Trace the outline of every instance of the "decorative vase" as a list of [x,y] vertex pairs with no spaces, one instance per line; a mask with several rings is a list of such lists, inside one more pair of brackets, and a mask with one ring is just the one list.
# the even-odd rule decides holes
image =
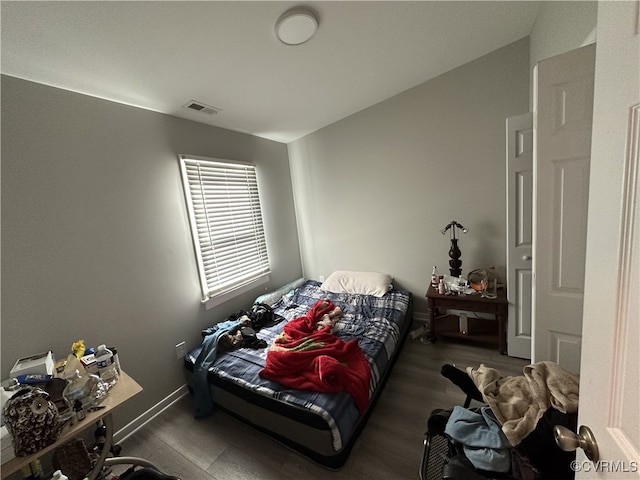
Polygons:
[[451,246],[449,252],[449,256],[451,259],[449,262],[450,268],[450,272],[451,276],[455,277],[459,277],[462,272],[461,267],[462,263],[460,259],[461,252],[458,246],[457,239],[453,238],[451,241]]

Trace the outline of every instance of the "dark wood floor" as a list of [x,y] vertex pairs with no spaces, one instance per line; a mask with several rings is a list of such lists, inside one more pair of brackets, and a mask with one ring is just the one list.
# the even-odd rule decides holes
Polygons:
[[346,465],[340,471],[329,471],[296,454],[269,437],[254,430],[222,412],[216,412],[206,419],[198,420],[193,418],[191,397],[184,397],[122,443],[122,454],[147,458],[166,472],[180,477],[184,480],[255,480],[388,479],[417,479],[427,418],[432,409],[462,404],[465,396],[456,386],[439,374],[443,363],[451,363],[461,368],[476,367],[482,363],[497,369],[506,375],[520,375],[528,361],[500,355],[497,350],[443,341],[429,345],[408,338],[386,386]]

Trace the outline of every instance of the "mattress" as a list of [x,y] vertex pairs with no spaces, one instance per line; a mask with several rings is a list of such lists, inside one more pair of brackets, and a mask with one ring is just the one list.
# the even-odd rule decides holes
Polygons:
[[[273,305],[274,311],[286,319],[272,327],[260,329],[258,336],[270,345],[281,332],[286,322],[302,316],[319,300],[328,299],[343,310],[343,315],[334,326],[333,333],[344,341],[356,340],[369,364],[371,372],[368,407],[363,415],[359,412],[351,396],[346,392],[326,393],[286,388],[278,383],[261,378],[259,374],[265,365],[268,348],[258,349],[243,348],[219,354],[206,375],[216,407],[267,433],[291,448],[318,463],[330,468],[340,468],[347,459],[351,449],[373,408],[410,326],[412,301],[411,293],[394,289],[381,297],[343,293],[333,293],[322,290],[319,282],[309,280],[289,294],[285,295]],[[202,345],[185,356],[185,377],[190,388],[194,385],[194,364],[201,350]]]

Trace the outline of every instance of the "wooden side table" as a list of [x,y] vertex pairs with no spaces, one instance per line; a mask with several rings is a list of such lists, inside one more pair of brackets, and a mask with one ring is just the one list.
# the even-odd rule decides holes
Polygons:
[[[484,298],[480,294],[460,295],[441,295],[430,285],[426,294],[428,301],[428,316],[431,333],[435,338],[439,335],[444,337],[483,341],[491,340],[498,345],[501,354],[507,355],[507,348],[506,332],[507,326],[508,306],[505,288],[497,288],[497,298],[493,299]],[[495,333],[483,334],[474,334],[472,329],[470,333],[464,334],[458,331],[458,317],[437,317],[435,312],[439,309],[449,309],[473,312],[494,314],[497,325],[497,339]],[[454,328],[446,328],[440,325],[446,323],[450,325],[455,321]],[[471,317],[470,321],[475,320]]]

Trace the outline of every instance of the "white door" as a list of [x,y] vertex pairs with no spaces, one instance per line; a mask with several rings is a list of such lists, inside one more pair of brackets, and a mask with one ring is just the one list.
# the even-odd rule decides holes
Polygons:
[[640,478],[640,355],[638,346],[640,342],[640,66],[640,2],[600,2],[598,8],[597,47],[592,154],[583,328],[582,366],[580,388],[579,424],[590,427],[598,444],[601,462],[597,466],[586,461],[583,452],[578,452],[578,480],[587,478],[614,479]]
[[532,343],[532,362],[550,360],[574,372],[580,372],[580,364],[589,182],[589,177],[595,60],[595,45],[589,45],[543,61],[538,63],[535,117],[534,210],[533,269],[534,278],[533,305],[534,336]]
[[533,117],[532,112],[508,118],[506,124],[507,136],[506,140],[507,182],[507,285],[508,307],[508,355],[527,359],[531,359],[532,305],[532,223],[533,183]]

